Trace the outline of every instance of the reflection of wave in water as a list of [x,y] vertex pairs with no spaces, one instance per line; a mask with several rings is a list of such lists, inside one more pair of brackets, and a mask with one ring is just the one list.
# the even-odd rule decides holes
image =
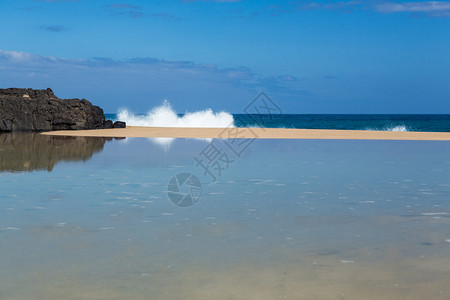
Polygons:
[[38,133],[32,133],[17,132],[13,133],[0,133],[0,171],[7,171],[14,172],[40,170],[45,170],[52,171],[55,165],[61,161],[86,161],[91,158],[93,154],[103,150],[104,145],[107,140],[111,140],[113,138],[72,137],[54,136],[42,135]]
[[[148,140],[164,149],[167,152],[175,141],[177,139],[175,138],[148,138]],[[191,138],[192,140],[201,141],[208,143],[212,142],[212,138]]]
[[179,116],[173,109],[168,101],[164,101],[162,105],[154,108],[146,114],[134,114],[125,109],[120,110],[117,117],[119,121],[125,121],[130,126],[166,127],[191,127],[202,128],[206,127],[213,128],[219,128],[234,127],[234,120],[232,114],[225,112],[214,113],[211,109],[189,113]]

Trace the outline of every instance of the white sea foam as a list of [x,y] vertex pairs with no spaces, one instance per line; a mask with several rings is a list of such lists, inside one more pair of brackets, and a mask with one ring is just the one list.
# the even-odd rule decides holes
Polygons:
[[339,262],[344,263],[354,263],[354,261],[352,260],[342,260]]
[[398,125],[396,126],[387,126],[382,129],[366,128],[366,130],[371,131],[391,131],[402,132],[406,132],[410,130],[404,125]]
[[428,216],[443,215],[448,215],[448,213],[444,212],[432,212],[428,213],[421,213],[421,215]]
[[407,127],[404,125],[398,125],[400,126],[390,127],[385,128],[386,131],[397,131],[404,132],[408,131]]
[[15,230],[16,231],[21,229],[17,227],[3,227],[5,228],[1,228],[1,230]]
[[118,120],[126,122],[130,126],[166,127],[191,127],[202,128],[206,127],[213,128],[219,128],[234,127],[234,120],[232,115],[227,112],[218,112],[216,113],[209,109],[193,112],[186,112],[184,115],[180,116],[176,113],[168,101],[165,100],[162,105],[154,108],[146,114],[143,115],[139,114],[135,114],[125,109],[119,110],[118,116]]

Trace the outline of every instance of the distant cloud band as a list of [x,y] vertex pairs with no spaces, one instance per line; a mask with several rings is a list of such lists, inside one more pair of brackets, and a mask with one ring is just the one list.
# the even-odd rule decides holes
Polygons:
[[292,75],[287,74],[280,76],[264,77],[254,73],[248,68],[244,67],[226,68],[220,68],[213,64],[200,64],[189,61],[171,61],[152,58],[137,58],[121,61],[105,58],[81,59],[70,59],[47,56],[36,55],[24,52],[3,50],[0,49],[0,65],[7,69],[27,72],[21,77],[27,77],[31,68],[34,74],[46,72],[50,69],[55,70],[56,73],[66,74],[68,69],[81,71],[82,70],[87,73],[98,72],[102,75],[110,73],[111,68],[115,70],[121,77],[125,74],[132,76],[138,75],[143,77],[156,78],[164,81],[175,80],[182,82],[188,80],[192,80],[200,82],[212,82],[229,85],[234,87],[253,90],[263,86],[269,88],[285,89],[287,85],[297,82],[298,78]]
[[376,5],[375,8],[377,11],[385,13],[408,12],[422,12],[426,13],[443,12],[450,12],[450,1],[439,2],[437,1],[427,1],[425,2],[403,2],[399,3],[389,2],[381,4]]
[[56,32],[54,33],[60,32],[67,31],[67,28],[63,26],[55,25],[52,25],[48,26],[40,26],[40,29],[45,31],[52,32]]
[[139,18],[144,16],[143,11],[142,13],[143,8],[140,6],[128,4],[118,3],[114,4],[110,4],[105,6],[108,11],[113,15],[123,16],[127,16],[133,18]]
[[363,1],[353,0],[351,1],[326,1],[325,3],[312,1],[299,5],[297,8],[301,10],[317,9],[342,11],[349,12],[357,10],[370,10],[385,14],[398,13],[412,13],[423,14],[432,17],[450,17],[450,1],[424,1],[416,2],[402,1],[398,2],[386,1]]

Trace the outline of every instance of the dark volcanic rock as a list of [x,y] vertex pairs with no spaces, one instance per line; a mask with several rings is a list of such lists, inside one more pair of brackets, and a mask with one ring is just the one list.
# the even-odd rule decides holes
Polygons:
[[77,130],[102,128],[105,117],[103,111],[100,107],[93,105],[85,99],[81,100],[77,99],[60,99],[56,97],[51,89],[43,90],[10,88],[6,89],[0,89],[0,131],[38,131],[61,130]]
[[113,128],[113,122],[110,120],[106,120],[103,124],[103,128],[105,129],[109,129]]
[[113,128],[126,128],[126,123],[121,121],[116,121],[115,123],[114,121]]

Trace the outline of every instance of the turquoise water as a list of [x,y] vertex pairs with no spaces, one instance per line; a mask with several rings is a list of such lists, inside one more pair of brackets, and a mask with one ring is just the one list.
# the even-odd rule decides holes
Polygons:
[[[450,295],[448,282],[450,268],[450,142],[412,141],[256,140],[238,156],[230,152],[223,140],[161,139],[133,139],[63,138],[26,134],[2,135],[0,142],[0,299],[341,299],[448,299]],[[168,199],[168,182],[179,173],[190,173],[201,181],[201,197],[191,207],[179,208]],[[211,142],[233,161],[213,180],[195,161]]]

